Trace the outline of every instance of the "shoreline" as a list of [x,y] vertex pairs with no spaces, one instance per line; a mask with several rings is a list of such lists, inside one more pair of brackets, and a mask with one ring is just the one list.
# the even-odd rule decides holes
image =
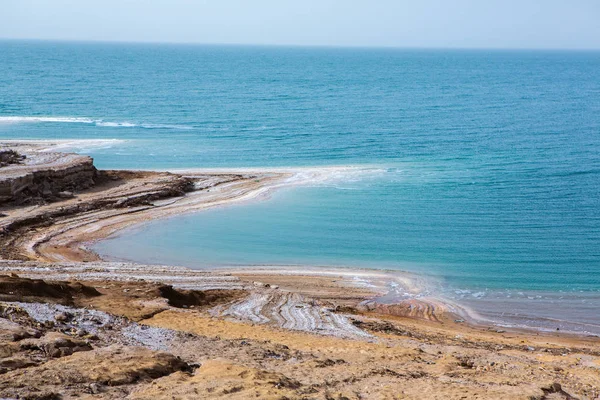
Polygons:
[[[598,344],[598,336],[576,332],[545,330],[526,327],[504,327],[472,315],[472,311],[448,300],[430,295],[411,297],[399,302],[381,303],[377,301],[388,293],[390,282],[395,282],[408,290],[419,291],[410,279],[419,275],[398,271],[375,270],[341,267],[315,267],[299,268],[295,266],[254,266],[199,269],[170,265],[143,264],[132,262],[96,261],[82,262],[64,262],[0,260],[0,273],[12,273],[24,278],[54,281],[76,281],[88,284],[96,282],[106,283],[143,282],[167,284],[182,290],[244,290],[262,292],[264,288],[273,288],[287,292],[300,294],[304,297],[348,308],[344,312],[371,314],[410,321],[416,325],[423,323],[440,324],[439,328],[450,331],[470,332],[485,331],[502,336],[529,338],[533,335],[541,339]],[[317,281],[316,287],[310,287]]]
[[[178,390],[189,394],[188,398],[226,397],[237,392],[240,398],[256,397],[274,399],[389,398],[401,391],[409,398],[437,397],[458,398],[462,397],[543,399],[549,394],[570,398],[571,393],[592,399],[600,395],[598,338],[532,329],[502,329],[478,319],[464,306],[423,290],[423,277],[409,272],[363,268],[271,265],[202,269],[103,260],[85,246],[143,222],[261,198],[286,185],[304,184],[312,179],[328,179],[331,173],[353,167],[332,167],[324,172],[314,167],[296,175],[289,169],[188,170],[184,173],[145,171],[97,171],[91,185],[62,198],[40,192],[26,204],[0,207],[0,311],[0,348],[4,358],[0,363],[0,396],[16,397],[28,394],[31,387],[40,393],[102,393],[102,398],[169,398]],[[96,370],[97,360],[104,360],[112,365]]]
[[[125,234],[130,229],[137,229],[149,222],[213,208],[267,198],[274,190],[300,185],[317,184],[331,178],[332,174],[348,172],[380,171],[382,169],[365,166],[330,166],[326,167],[222,168],[193,168],[152,171],[145,170],[129,171],[105,171],[113,174],[108,181],[80,193],[76,198],[32,207],[3,209],[9,214],[0,220],[0,230],[20,219],[46,220],[49,214],[54,224],[33,229],[26,227],[6,246],[8,241],[0,239],[5,245],[0,257],[9,259],[17,253],[16,259],[46,262],[108,262],[145,265],[134,260],[113,260],[105,258],[92,249],[94,243]],[[320,271],[343,270],[356,277],[365,274],[372,277],[391,273],[401,284],[388,280],[386,289],[378,295],[365,301],[379,299],[378,303],[400,303],[408,298],[429,301],[434,309],[454,314],[458,320],[463,319],[476,326],[494,326],[510,330],[552,333],[552,329],[545,329],[540,326],[520,326],[484,317],[474,309],[437,293],[431,293],[423,275],[402,270],[353,266],[283,265],[250,265],[236,266],[222,265],[199,270],[241,272],[251,270],[261,270],[277,276],[302,271],[301,275],[323,275]],[[67,146],[88,140],[22,140],[0,141],[0,145],[6,144],[48,154],[59,144]],[[174,184],[179,185],[179,179],[190,179],[193,187],[184,193],[168,194]],[[564,331],[560,333],[584,337],[590,336],[590,332]],[[98,207],[85,207],[107,197],[111,201]],[[75,208],[72,213],[62,211],[70,207]],[[399,285],[400,292],[389,284]],[[159,198],[148,201],[149,195]],[[101,138],[92,142],[106,142]],[[60,217],[54,216],[58,209]]]

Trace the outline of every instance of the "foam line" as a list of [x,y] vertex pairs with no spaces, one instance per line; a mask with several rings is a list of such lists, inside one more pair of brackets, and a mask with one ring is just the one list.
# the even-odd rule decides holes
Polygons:
[[188,125],[166,124],[138,123],[127,121],[106,121],[102,119],[95,119],[84,117],[69,117],[39,116],[0,116],[0,124],[40,123],[67,123],[88,124],[100,127],[127,128],[139,127],[145,129],[164,129],[187,130],[195,129],[194,127]]

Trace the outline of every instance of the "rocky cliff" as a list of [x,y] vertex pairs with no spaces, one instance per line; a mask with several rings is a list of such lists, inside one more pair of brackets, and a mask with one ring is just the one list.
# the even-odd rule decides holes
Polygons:
[[23,151],[17,149],[18,154],[25,157],[20,158],[18,163],[5,164],[0,169],[0,204],[9,203],[19,204],[41,199],[50,201],[62,197],[71,197],[74,191],[85,189],[94,185],[98,174],[91,157],[81,155],[49,152]]

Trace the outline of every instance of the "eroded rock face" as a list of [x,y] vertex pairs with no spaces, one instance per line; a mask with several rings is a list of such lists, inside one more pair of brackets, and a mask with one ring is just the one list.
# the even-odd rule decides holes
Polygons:
[[[41,365],[29,368],[22,368],[0,375],[0,397],[25,398],[35,393],[39,398],[43,395],[53,395],[57,397],[43,397],[46,398],[61,398],[59,394],[63,392],[65,387],[69,387],[71,391],[82,394],[108,391],[112,388],[136,383],[145,382],[180,371],[184,371],[189,369],[187,364],[175,356],[167,353],[153,351],[140,347],[111,346],[104,348],[87,351],[79,351],[67,357],[55,358]],[[122,398],[126,396],[113,396],[110,398]]]
[[70,337],[64,334],[57,332],[50,332],[41,338],[33,339],[26,339],[19,343],[22,349],[41,350],[47,358],[59,358],[64,356],[68,356],[79,351],[88,351],[92,350],[91,344],[79,339]]
[[319,398],[321,397],[312,397],[298,396],[297,389],[301,388],[301,383],[282,374],[243,366],[222,360],[212,360],[204,363],[194,375],[181,372],[177,372],[158,379],[151,385],[141,386],[132,392],[129,398],[138,400],[147,399],[170,399],[174,398],[183,399],[249,399],[253,398],[266,399]]
[[19,154],[17,151],[13,150],[0,150],[0,168],[4,167],[11,164],[17,164],[22,163],[26,156]]
[[176,289],[169,285],[162,285],[157,289],[161,297],[166,298],[170,306],[181,308],[185,308],[199,306],[210,306],[228,303],[230,302],[244,297],[247,293],[241,290],[206,290],[202,291],[196,290],[186,290]]
[[13,274],[14,275],[0,275],[0,301],[37,301],[44,300],[64,304],[72,304],[73,296],[92,297],[101,295],[95,288],[83,285],[77,282],[49,282],[39,279],[22,278]]
[[17,153],[11,150],[6,150],[1,153],[20,154],[18,162],[6,163],[0,170],[0,203],[24,203],[36,199],[53,200],[60,197],[64,197],[64,193],[70,193],[88,188],[95,184],[98,174],[91,157],[73,154],[42,152],[33,152],[25,154]]

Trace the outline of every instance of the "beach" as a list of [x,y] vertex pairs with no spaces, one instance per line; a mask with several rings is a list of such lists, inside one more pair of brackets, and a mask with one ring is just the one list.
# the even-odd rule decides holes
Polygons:
[[[8,397],[31,395],[46,399],[59,392],[67,399],[85,392],[92,398],[198,398],[300,398],[331,399],[430,398],[595,398],[600,395],[598,338],[567,333],[503,328],[478,320],[468,308],[431,293],[423,294],[419,276],[409,272],[347,268],[271,265],[222,268],[209,270],[104,260],[90,248],[94,242],[119,233],[129,227],[177,215],[265,198],[278,188],[330,173],[327,169],[223,169],[164,172],[110,170],[93,172],[93,183],[89,182],[88,158],[54,153],[49,143],[10,143],[8,147],[27,156],[25,164],[12,164],[7,171],[43,174],[49,185],[0,207],[0,254],[2,326],[0,394]],[[67,193],[61,186],[67,177],[70,186],[83,185]]]

